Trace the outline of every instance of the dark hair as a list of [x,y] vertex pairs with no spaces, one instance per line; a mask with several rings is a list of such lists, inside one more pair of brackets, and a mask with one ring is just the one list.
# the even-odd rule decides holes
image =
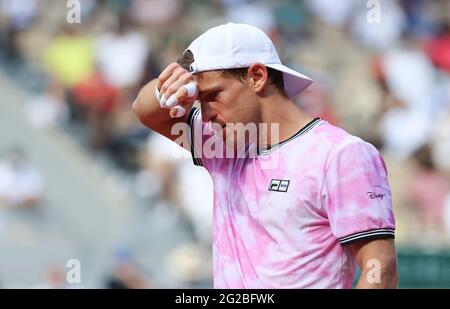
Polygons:
[[190,65],[194,62],[194,58],[193,54],[190,50],[186,50],[180,58],[178,58],[176,62],[184,68],[184,69],[189,71],[189,69]]
[[[267,67],[268,75],[271,84],[273,84],[282,95],[287,97],[287,95],[284,86],[283,72]],[[220,70],[227,76],[231,76],[237,78],[242,81],[246,79],[247,75],[248,67],[246,68],[242,68],[228,69]],[[190,50],[186,50],[183,54],[177,61],[183,68],[189,71],[191,65],[194,61],[194,58],[193,54]]]

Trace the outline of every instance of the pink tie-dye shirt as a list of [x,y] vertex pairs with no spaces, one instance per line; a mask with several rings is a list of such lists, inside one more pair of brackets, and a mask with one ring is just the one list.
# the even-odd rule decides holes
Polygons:
[[347,245],[357,241],[379,238],[393,238],[395,226],[390,187],[388,183],[386,166],[379,152],[370,144],[323,120],[315,119],[291,138],[268,150],[261,150],[256,157],[227,159],[219,158],[209,158],[199,151],[207,136],[200,134],[205,125],[201,120],[200,109],[193,109],[188,120],[191,127],[192,149],[195,164],[204,166],[211,175],[214,186],[213,232],[214,288],[352,288],[356,264]]

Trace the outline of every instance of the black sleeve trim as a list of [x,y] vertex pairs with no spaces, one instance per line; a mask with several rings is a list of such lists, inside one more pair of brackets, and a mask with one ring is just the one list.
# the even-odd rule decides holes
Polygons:
[[357,242],[362,241],[373,239],[390,238],[395,238],[395,233],[394,229],[384,228],[382,229],[376,229],[362,232],[356,233],[340,238],[339,239],[340,244],[344,246],[350,244]]
[[196,157],[195,152],[195,148],[194,130],[195,132],[194,123],[195,119],[200,113],[200,109],[193,107],[188,117],[187,122],[190,127],[190,135],[191,133],[190,139],[191,149],[191,153],[193,160],[194,165],[199,166],[203,166],[201,159]]

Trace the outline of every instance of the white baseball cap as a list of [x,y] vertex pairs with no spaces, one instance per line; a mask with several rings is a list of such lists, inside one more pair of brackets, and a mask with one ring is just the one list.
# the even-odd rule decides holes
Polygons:
[[253,26],[245,24],[227,23],[227,24],[214,27],[208,30],[193,41],[187,49],[193,53],[194,61],[188,69],[193,74],[207,71],[248,67],[252,64],[257,63],[261,63],[270,68],[283,72],[285,90],[288,96],[292,97],[298,94],[309,86],[314,80],[282,64],[271,39],[261,30]]

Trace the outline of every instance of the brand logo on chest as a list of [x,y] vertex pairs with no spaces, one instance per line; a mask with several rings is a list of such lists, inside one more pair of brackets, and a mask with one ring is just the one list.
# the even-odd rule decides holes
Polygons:
[[290,180],[274,179],[272,179],[269,186],[268,190],[270,191],[283,192],[287,192],[289,186]]

